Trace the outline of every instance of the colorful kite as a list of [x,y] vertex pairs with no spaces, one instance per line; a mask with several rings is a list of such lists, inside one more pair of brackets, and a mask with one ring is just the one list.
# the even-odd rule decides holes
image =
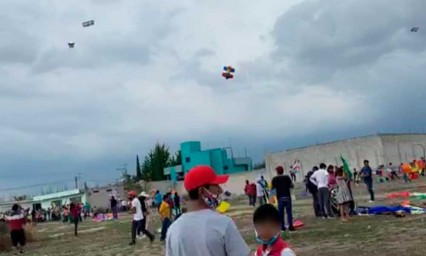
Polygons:
[[419,27],[414,27],[409,31],[413,32],[417,32],[419,29]]
[[82,23],[83,27],[87,27],[95,25],[94,24],[94,20],[89,20],[91,21],[87,21]]
[[234,77],[233,72],[234,74],[235,70],[232,66],[224,66],[223,69],[225,72],[222,73],[222,75],[226,80],[231,79],[235,78]]

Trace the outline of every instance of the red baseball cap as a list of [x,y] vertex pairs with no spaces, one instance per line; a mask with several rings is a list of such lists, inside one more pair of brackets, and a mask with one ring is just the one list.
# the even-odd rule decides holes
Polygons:
[[136,197],[137,195],[138,194],[134,191],[129,191],[128,194],[129,197]]
[[186,190],[188,191],[207,185],[218,185],[223,184],[227,182],[229,178],[229,175],[217,175],[212,167],[204,165],[200,165],[195,167],[189,171],[186,175],[184,179],[184,185]]

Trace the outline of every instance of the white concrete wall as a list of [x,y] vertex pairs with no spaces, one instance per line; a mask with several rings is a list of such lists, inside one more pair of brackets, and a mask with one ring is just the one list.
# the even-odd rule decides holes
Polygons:
[[356,168],[359,170],[363,165],[363,160],[366,159],[370,160],[370,164],[374,168],[381,164],[387,165],[390,161],[395,165],[405,162],[412,161],[415,159],[420,159],[424,154],[422,146],[426,148],[426,134],[381,134],[383,135],[370,136],[323,144],[285,151],[267,154],[265,161],[267,170],[273,173],[276,166],[281,165],[288,169],[296,159],[300,160],[302,169],[297,178],[299,182],[303,181],[304,176],[312,167],[321,163],[336,165],[343,165],[339,158],[340,154],[347,160],[351,169]]
[[[233,195],[240,195],[244,194],[245,181],[248,180],[253,183],[258,177],[263,176],[269,183],[273,176],[264,169],[260,170],[256,170],[231,174],[228,182],[222,186],[224,190],[230,191]],[[163,193],[172,190],[172,185],[171,181],[158,181],[156,182],[151,182],[149,185],[149,189],[155,189],[159,190]],[[175,189],[178,193],[183,195],[186,194],[183,183],[182,181],[177,183]]]
[[90,189],[87,197],[87,201],[91,206],[92,207],[96,206],[98,208],[110,208],[110,200],[111,196],[113,196],[118,200],[127,200],[127,196],[124,190],[123,186],[105,186],[107,187],[96,188]]
[[372,166],[373,167],[377,166],[383,162],[383,155],[382,144],[379,136],[369,136],[365,137],[359,138],[336,142],[317,145],[296,149],[286,151],[267,154],[265,158],[266,169],[270,173],[274,173],[277,166],[282,165],[287,171],[295,160],[300,160],[301,166],[301,170],[297,175],[297,182],[302,182],[307,172],[312,169],[313,166],[317,166],[321,163],[336,165],[342,165],[340,158],[341,153],[347,161],[351,169],[355,168],[359,169],[363,164],[363,159],[369,159]]
[[384,157],[386,162],[384,164],[391,162],[395,165],[406,162],[410,162],[416,159],[420,159],[424,154],[422,146],[426,148],[426,134],[401,134],[399,135],[385,135],[381,136],[384,150]]

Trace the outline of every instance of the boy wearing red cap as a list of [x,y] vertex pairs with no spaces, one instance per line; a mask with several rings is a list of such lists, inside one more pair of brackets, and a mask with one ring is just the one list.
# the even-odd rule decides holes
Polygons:
[[220,195],[223,191],[219,185],[226,183],[229,177],[226,175],[216,175],[215,171],[210,166],[197,166],[188,172],[185,177],[184,184],[190,198],[188,204],[189,211],[183,215],[171,225],[168,231],[166,239],[166,256],[245,256],[250,254],[250,249],[243,239],[232,219],[215,211],[220,202]]

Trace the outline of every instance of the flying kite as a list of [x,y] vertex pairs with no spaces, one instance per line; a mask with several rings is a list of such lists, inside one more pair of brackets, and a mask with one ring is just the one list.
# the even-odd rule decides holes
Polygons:
[[68,44],[69,48],[74,48],[75,42],[69,42]]
[[414,27],[409,31],[413,32],[417,32],[419,29],[419,27]]
[[94,24],[94,20],[90,20],[82,23],[83,27],[87,27],[95,25]]
[[231,79],[235,78],[234,77],[233,72],[234,74],[235,70],[232,66],[224,66],[223,69],[225,72],[222,73],[222,75],[226,80]]

